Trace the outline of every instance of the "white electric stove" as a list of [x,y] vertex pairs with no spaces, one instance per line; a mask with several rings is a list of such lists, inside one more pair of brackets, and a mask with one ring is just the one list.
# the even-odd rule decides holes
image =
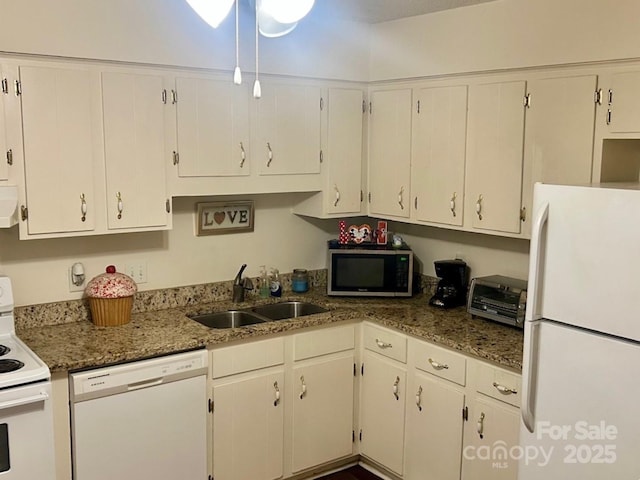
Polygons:
[[0,477],[4,480],[55,480],[55,473],[50,371],[46,364],[26,345],[16,336],[15,332],[13,292],[10,279],[0,274]]

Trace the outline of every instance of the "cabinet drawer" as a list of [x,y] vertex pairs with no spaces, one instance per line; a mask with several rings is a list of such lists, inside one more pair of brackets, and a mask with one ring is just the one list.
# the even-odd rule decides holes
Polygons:
[[364,336],[363,340],[365,348],[385,356],[401,362],[406,363],[407,353],[407,340],[404,334],[381,328],[368,324],[364,324]]
[[332,328],[309,332],[294,335],[294,361],[297,361],[337,352],[354,349],[355,345],[355,329],[354,325],[350,325]]
[[504,370],[494,366],[478,362],[476,370],[476,387],[477,391],[491,397],[513,405],[519,408],[521,401],[521,376],[515,373]]
[[224,347],[213,350],[211,355],[212,369],[212,378],[217,378],[283,364],[284,362],[284,339],[281,337],[258,341],[235,346]]
[[415,363],[416,368],[464,386],[466,378],[466,358],[458,354],[434,345],[416,340],[417,341],[411,341],[410,346]]

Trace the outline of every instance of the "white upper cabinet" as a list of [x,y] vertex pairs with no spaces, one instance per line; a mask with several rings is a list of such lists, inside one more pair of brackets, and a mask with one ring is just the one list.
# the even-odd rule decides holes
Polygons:
[[236,85],[226,76],[216,77],[212,76],[188,77],[176,77],[177,94],[180,100],[171,98],[177,102],[177,139],[178,149],[177,168],[179,177],[236,176],[249,175],[251,171],[250,146],[250,93],[247,85]]
[[412,98],[412,88],[403,88],[390,90],[376,90],[371,92],[370,106],[369,183],[369,213],[373,215],[409,218],[410,212],[410,185]]
[[468,135],[466,175],[466,204],[467,218],[472,229],[518,234],[521,230],[522,186],[524,127],[524,103],[526,82],[522,81],[503,82],[472,85],[469,91]]
[[419,221],[440,224],[461,226],[463,221],[464,177],[466,138],[467,94],[467,85],[446,87],[419,88],[414,90],[415,106],[412,156],[411,167],[411,190],[414,200],[413,218]]
[[323,157],[328,169],[326,188],[329,193],[326,196],[326,211],[333,214],[360,213],[361,207],[363,120],[362,108],[363,104],[363,93],[361,89],[329,88],[328,93],[327,147]]
[[607,105],[607,113],[606,120],[608,133],[625,133],[640,132],[640,71],[617,72],[611,76],[610,84],[610,88],[603,92],[602,104]]
[[97,126],[92,100],[98,87],[89,70],[81,67],[61,66],[20,66],[20,72],[24,149],[26,205],[22,206],[28,209],[27,227],[29,235],[46,233],[91,231],[95,228],[96,216],[96,201],[94,193],[94,164],[97,154],[94,136]]
[[165,118],[167,107],[165,103],[167,96],[163,77],[159,75],[136,73],[102,72],[102,88],[106,174],[107,219],[109,229],[167,226],[170,219],[165,168],[171,157],[165,149]]
[[530,228],[531,208],[534,182],[558,184],[582,184],[591,182],[595,114],[596,108],[594,97],[597,86],[597,75],[585,75],[532,80],[528,82],[529,104],[526,114],[523,197],[523,201],[527,211],[525,229],[528,234]]
[[321,88],[313,85],[296,85],[263,81],[262,86],[262,96],[258,101],[258,132],[253,157],[259,175],[320,174],[321,128]]
[[8,163],[10,159],[9,149],[7,141],[6,123],[5,116],[5,104],[9,95],[10,91],[9,79],[6,76],[2,65],[0,65],[0,82],[1,86],[0,91],[0,180],[6,180],[8,177]]

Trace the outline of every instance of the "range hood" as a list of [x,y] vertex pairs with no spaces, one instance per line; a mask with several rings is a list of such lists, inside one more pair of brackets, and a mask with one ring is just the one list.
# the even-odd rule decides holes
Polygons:
[[18,193],[17,187],[15,186],[0,185],[0,228],[7,228],[16,225],[18,221],[17,215]]

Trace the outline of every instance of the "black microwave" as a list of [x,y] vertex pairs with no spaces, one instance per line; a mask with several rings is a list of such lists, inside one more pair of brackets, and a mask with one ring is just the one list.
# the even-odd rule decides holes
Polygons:
[[394,248],[389,245],[340,245],[330,240],[328,252],[328,266],[327,293],[331,296],[372,296],[395,297],[409,297],[413,295],[413,288],[414,260],[413,253],[405,244],[400,248]]

